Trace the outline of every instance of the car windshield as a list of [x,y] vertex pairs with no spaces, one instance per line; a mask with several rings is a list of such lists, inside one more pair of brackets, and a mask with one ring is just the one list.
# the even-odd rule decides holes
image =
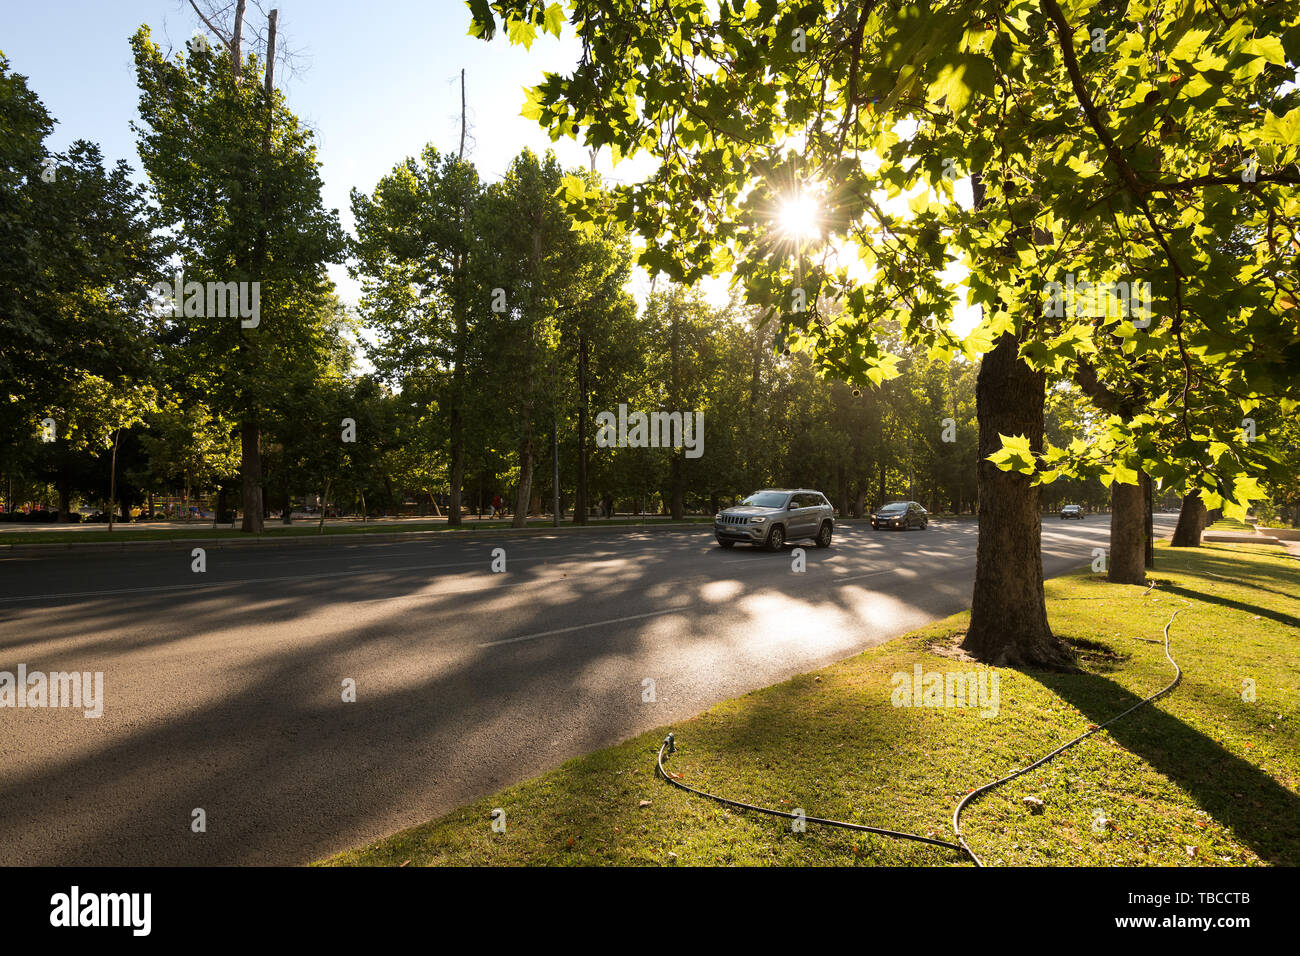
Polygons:
[[786,493],[776,492],[759,492],[743,500],[742,505],[767,508],[779,508],[785,505],[787,498]]
[[879,513],[886,514],[900,513],[906,511],[908,507],[906,503],[891,503],[881,508]]

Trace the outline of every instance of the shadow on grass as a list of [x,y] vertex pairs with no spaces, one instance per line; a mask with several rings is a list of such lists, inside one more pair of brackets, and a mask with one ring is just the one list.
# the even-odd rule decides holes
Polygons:
[[[1161,591],[1181,596],[1192,600],[1230,608],[1261,616],[1293,628],[1300,628],[1300,618],[1267,608],[1234,600],[1229,598],[1171,584],[1161,584]],[[1246,585],[1252,587],[1256,585]]]
[[[1196,729],[1162,709],[1157,701],[1114,724],[1105,731],[1122,747],[1137,756],[1191,796],[1198,805],[1250,847],[1263,860],[1278,865],[1296,866],[1300,861],[1300,798],[1259,768],[1228,751]],[[1062,675],[1036,671],[1033,677],[1099,724],[1137,703],[1141,698],[1111,680],[1093,675]]]

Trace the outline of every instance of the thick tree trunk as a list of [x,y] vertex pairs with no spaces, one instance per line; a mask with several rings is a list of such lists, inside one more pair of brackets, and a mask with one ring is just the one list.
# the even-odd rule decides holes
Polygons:
[[245,532],[261,533],[264,529],[262,494],[262,473],[259,424],[252,421],[246,421],[241,424],[241,469],[243,522],[241,530]]
[[997,665],[1062,665],[1070,659],[1066,649],[1051,633],[1046,614],[1040,543],[1039,493],[1025,474],[1001,471],[985,459],[1001,446],[999,435],[1027,435],[1032,449],[1041,450],[1044,430],[1045,378],[1019,360],[1017,340],[1004,334],[990,353],[985,354],[977,380],[979,523],[976,571],[970,623],[962,648],[981,659]]
[[70,487],[65,483],[60,483],[58,487],[58,497],[59,519],[61,523],[69,523],[71,520],[70,507]]
[[1179,517],[1171,543],[1172,547],[1199,547],[1201,542],[1201,534],[1205,526],[1206,510],[1198,491],[1193,491],[1185,495],[1181,504]]
[[1108,580],[1113,583],[1141,585],[1145,583],[1145,498],[1143,486],[1140,480],[1136,485],[1113,483],[1111,489],[1110,553],[1108,565]]

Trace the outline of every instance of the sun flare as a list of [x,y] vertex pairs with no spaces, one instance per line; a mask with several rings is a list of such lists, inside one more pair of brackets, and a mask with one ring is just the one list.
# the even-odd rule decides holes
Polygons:
[[805,193],[800,193],[783,200],[778,213],[778,222],[781,232],[792,239],[808,239],[817,236],[820,231],[820,206],[813,197]]

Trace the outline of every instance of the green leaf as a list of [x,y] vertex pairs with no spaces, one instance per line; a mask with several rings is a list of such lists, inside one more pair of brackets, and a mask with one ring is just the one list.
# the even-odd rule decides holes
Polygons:
[[937,76],[931,85],[931,94],[936,98],[944,97],[949,108],[956,112],[962,112],[976,92],[990,97],[994,91],[995,66],[990,58],[979,54],[959,53],[940,58],[941,65]]
[[537,35],[536,27],[530,22],[520,19],[509,20],[507,33],[510,44],[522,45],[526,50],[530,48]]
[[561,31],[563,26],[566,21],[563,8],[560,3],[553,3],[546,9],[545,16],[545,22],[544,29],[548,32],[552,33],[557,38],[561,36]]

